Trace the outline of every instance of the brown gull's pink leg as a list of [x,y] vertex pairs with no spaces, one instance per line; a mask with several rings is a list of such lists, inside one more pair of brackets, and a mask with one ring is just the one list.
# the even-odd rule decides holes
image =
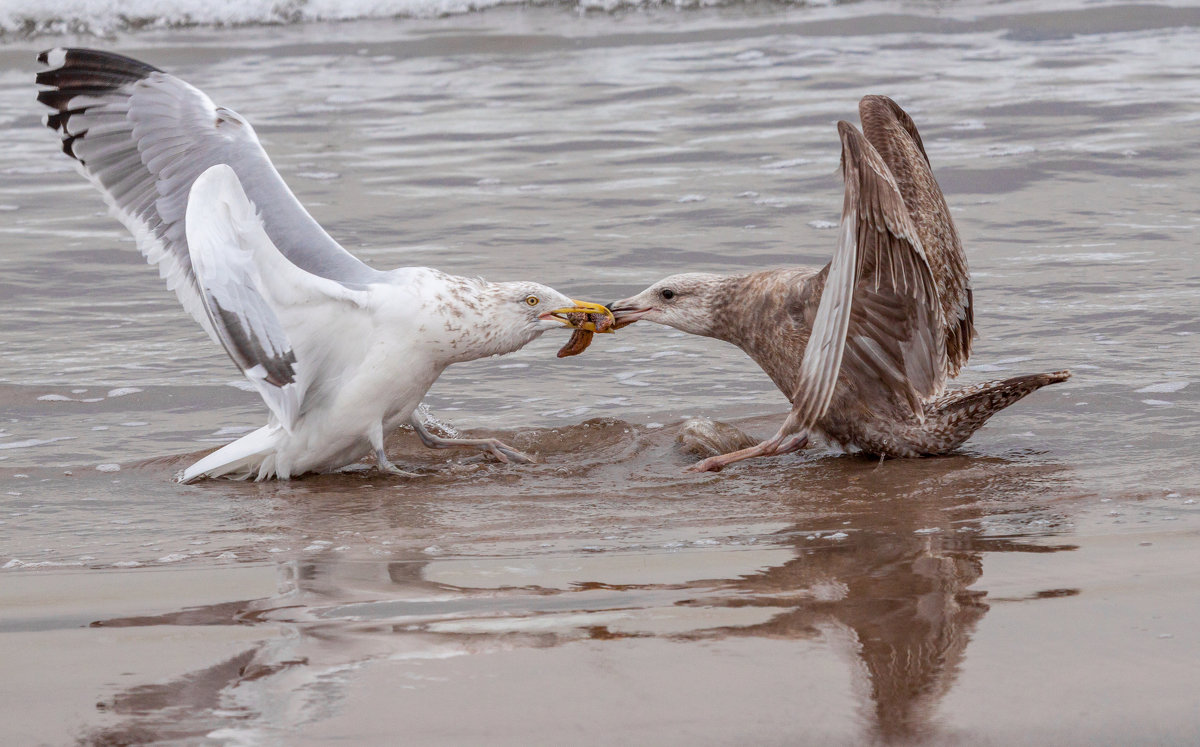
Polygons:
[[778,456],[804,449],[808,442],[807,434],[787,434],[780,432],[768,440],[748,448],[707,458],[689,467],[686,471],[692,472],[719,471],[730,464],[747,459],[763,456]]

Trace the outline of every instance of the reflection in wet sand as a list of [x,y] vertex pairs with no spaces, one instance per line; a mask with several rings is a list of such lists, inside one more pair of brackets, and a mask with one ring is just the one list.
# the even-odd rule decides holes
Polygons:
[[[343,673],[371,662],[438,658],[559,647],[586,639],[611,648],[613,657],[624,656],[623,640],[655,638],[693,647],[702,656],[706,642],[746,638],[822,640],[842,653],[860,684],[862,728],[874,738],[891,743],[937,735],[936,705],[951,686],[977,623],[986,613],[985,556],[1001,553],[1048,553],[1073,549],[1073,545],[987,535],[999,515],[1018,505],[1027,526],[1050,527],[1056,520],[1050,507],[1037,508],[1040,495],[1064,493],[1071,473],[1049,465],[962,464],[954,471],[901,468],[876,481],[861,460],[833,460],[834,464],[805,471],[804,488],[779,484],[786,507],[772,533],[741,545],[696,545],[655,553],[614,551],[347,561],[330,552],[280,565],[280,595],[245,603],[221,605],[155,618],[99,621],[98,625],[270,623],[288,631],[246,654],[153,691],[141,688],[116,695],[110,707],[128,719],[116,732],[93,735],[97,743],[161,727],[172,737],[189,728],[208,734],[215,720],[234,730],[258,723],[276,723],[281,713],[303,713],[316,720],[338,708]],[[439,524],[434,514],[397,512],[385,504],[354,504],[360,519],[418,525]],[[333,509],[312,496],[287,503],[297,525]],[[822,484],[853,480],[855,489],[834,494]]]
[[226,721],[253,716],[242,709],[231,710],[224,707],[222,694],[230,685],[251,680],[255,676],[250,667],[255,651],[250,649],[237,656],[164,684],[141,685],[116,694],[110,699],[96,703],[97,710],[123,717],[120,725],[84,736],[80,742],[91,745],[122,745],[156,743],[193,739],[209,733],[203,720],[218,714]]
[[791,607],[763,624],[704,632],[708,635],[752,635],[799,637],[814,635],[830,621],[849,630],[869,681],[873,731],[885,741],[931,736],[936,702],[950,687],[976,624],[988,610],[985,591],[971,588],[983,574],[983,552],[1052,552],[1074,549],[1073,545],[1042,545],[959,535],[946,538],[862,533],[826,552],[807,555],[739,584],[746,596],[729,600],[696,599],[695,605],[718,603]]

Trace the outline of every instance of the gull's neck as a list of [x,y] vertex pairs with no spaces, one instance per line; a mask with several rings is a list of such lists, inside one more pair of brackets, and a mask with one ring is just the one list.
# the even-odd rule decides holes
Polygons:
[[814,268],[786,268],[722,278],[712,304],[712,327],[711,336],[738,346],[762,367],[778,387],[786,393],[793,391],[819,297],[820,288],[814,288],[812,281],[817,272]]
[[446,365],[474,360],[514,352],[540,335],[541,330],[529,326],[512,323],[515,318],[504,306],[512,302],[497,285],[478,278],[468,278],[446,274],[435,270],[437,277],[437,289],[427,301],[432,306],[433,318],[425,331],[432,339],[441,364]]
[[709,293],[710,336],[740,346],[745,340],[758,334],[764,323],[764,304],[769,303],[770,299],[760,277],[763,273],[728,276],[715,279]]

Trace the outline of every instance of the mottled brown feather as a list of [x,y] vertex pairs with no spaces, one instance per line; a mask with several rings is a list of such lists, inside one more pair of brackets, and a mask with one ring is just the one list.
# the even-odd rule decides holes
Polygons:
[[843,146],[843,174],[845,185],[843,220],[855,219],[854,246],[839,247],[838,251],[853,250],[857,253],[858,269],[836,402],[851,400],[872,411],[886,411],[903,402],[910,416],[921,419],[923,411],[922,401],[944,389],[946,374],[944,342],[940,333],[940,312],[935,282],[897,184],[878,152],[853,125],[841,121],[838,126]]
[[936,282],[941,305],[949,375],[954,377],[968,360],[974,335],[973,297],[965,252],[942,192],[934,176],[919,133],[911,117],[890,98],[883,96],[867,96],[860,101],[859,110],[864,135],[879,154],[894,178],[913,222]]

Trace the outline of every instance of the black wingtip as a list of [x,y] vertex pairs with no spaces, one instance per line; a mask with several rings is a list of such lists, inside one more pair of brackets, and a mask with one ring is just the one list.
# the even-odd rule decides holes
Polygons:
[[51,68],[37,72],[35,83],[43,88],[37,92],[37,100],[62,115],[47,119],[46,126],[63,131],[70,115],[87,108],[90,103],[72,109],[72,100],[80,96],[100,97],[161,71],[141,61],[104,51],[90,49],[57,47],[38,53],[37,59]]
[[96,49],[56,47],[37,54],[37,61],[52,68],[48,72],[73,70],[129,80],[137,80],[162,70],[139,60],[111,52]]
[[41,103],[53,109],[60,111],[65,110],[69,101],[79,92],[77,91],[67,91],[56,89],[48,89],[37,92],[37,100]]

